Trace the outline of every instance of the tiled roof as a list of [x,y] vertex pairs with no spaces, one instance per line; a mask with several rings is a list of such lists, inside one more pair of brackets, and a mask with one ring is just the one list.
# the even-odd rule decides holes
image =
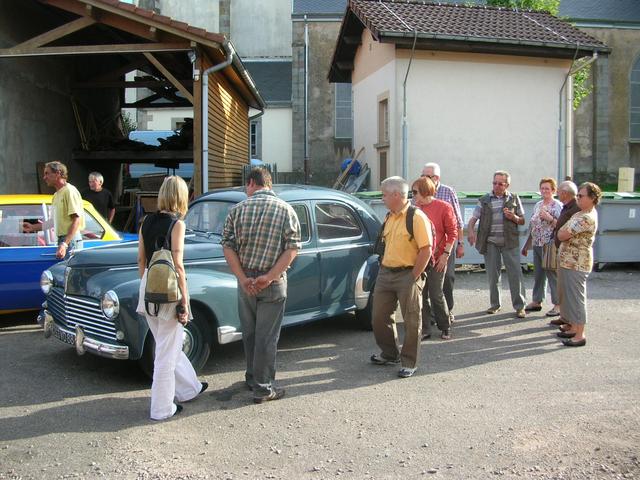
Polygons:
[[302,15],[306,14],[315,15],[319,14],[322,15],[331,15],[342,16],[346,10],[347,4],[347,0],[293,0],[292,15]]
[[470,6],[404,1],[350,0],[349,4],[351,9],[376,38],[383,36],[412,36],[415,29],[421,39],[426,37],[453,40],[498,42],[574,48],[579,43],[581,47],[592,47],[598,49],[607,49],[603,43],[569,24],[547,13],[481,6]]
[[640,2],[637,0],[561,0],[559,10],[559,16],[567,18],[572,21],[585,21],[594,22],[598,21],[605,22],[619,22],[640,23]]
[[267,105],[276,103],[279,104],[291,102],[292,84],[292,61],[272,60],[274,61],[245,61],[244,65],[250,73],[263,99],[266,101]]

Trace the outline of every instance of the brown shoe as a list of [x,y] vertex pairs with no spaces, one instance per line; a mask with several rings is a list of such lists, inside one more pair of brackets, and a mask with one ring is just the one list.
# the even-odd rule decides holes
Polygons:
[[550,321],[549,324],[553,326],[561,326],[567,324],[568,324],[564,319],[560,318],[559,319],[555,319]]
[[526,316],[526,314],[525,309],[520,309],[516,310],[516,316],[519,318],[525,318]]
[[280,399],[285,395],[285,390],[281,388],[273,388],[269,394],[264,396],[253,396],[253,403],[260,404],[268,401],[272,401]]

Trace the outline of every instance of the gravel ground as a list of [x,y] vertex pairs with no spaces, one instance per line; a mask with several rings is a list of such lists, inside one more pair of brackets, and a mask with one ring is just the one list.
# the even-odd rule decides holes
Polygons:
[[[588,346],[574,349],[563,348],[541,313],[517,321],[509,308],[492,317],[481,313],[489,305],[484,273],[459,273],[454,339],[423,341],[421,364],[414,378],[398,379],[395,368],[370,365],[367,358],[376,351],[371,332],[359,331],[350,315],[284,330],[280,343],[278,380],[288,391],[283,400],[255,406],[242,384],[244,359],[240,343],[219,347],[201,375],[211,388],[174,419],[159,423],[148,420],[149,383],[133,363],[112,361],[86,355],[81,357],[54,339],[45,340],[29,316],[0,318],[0,479],[95,478],[122,479],[327,479],[331,478],[364,479],[446,478],[453,479],[519,478],[534,479],[597,479],[640,478],[640,295],[637,290],[640,271],[634,266],[623,266],[592,274],[589,283]],[[533,276],[526,275],[529,293]],[[502,299],[509,299],[506,284]]]

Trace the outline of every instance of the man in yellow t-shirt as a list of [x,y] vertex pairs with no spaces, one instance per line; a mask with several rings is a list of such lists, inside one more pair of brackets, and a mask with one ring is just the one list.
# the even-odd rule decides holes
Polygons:
[[[371,362],[378,365],[392,364],[401,362],[402,367],[397,374],[405,379],[415,373],[419,359],[422,323],[421,319],[422,301],[422,292],[425,282],[424,271],[429,261],[433,242],[430,221],[421,210],[415,209],[413,216],[413,236],[407,229],[407,214],[410,206],[407,181],[400,177],[389,177],[381,183],[384,204],[389,210],[382,234],[385,247],[379,272],[373,294],[373,333],[382,353],[371,355]],[[400,351],[394,314],[399,302],[404,322],[404,342]]]
[[[77,189],[67,181],[68,173],[67,167],[60,162],[55,161],[45,164],[43,179],[47,185],[56,189],[52,202],[53,212],[53,225],[57,241],[56,258],[61,259],[68,258],[73,251],[82,248],[82,241],[81,232],[85,225],[82,197]],[[50,222],[46,224],[36,224],[24,223],[23,228],[25,232],[29,233],[51,227]]]

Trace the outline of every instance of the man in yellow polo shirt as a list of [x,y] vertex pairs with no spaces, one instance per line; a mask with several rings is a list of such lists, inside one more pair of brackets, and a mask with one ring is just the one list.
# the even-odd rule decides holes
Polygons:
[[[413,236],[407,229],[407,215],[409,207],[407,182],[402,177],[389,177],[381,183],[384,204],[389,211],[382,234],[385,247],[374,291],[373,306],[373,333],[382,353],[371,355],[371,362],[378,365],[395,364],[401,362],[402,368],[398,371],[399,376],[405,378],[410,377],[415,373],[419,359],[422,323],[421,319],[422,301],[422,292],[425,282],[424,272],[431,255],[432,240],[430,221],[420,209],[413,211]],[[399,302],[404,322],[404,342],[400,351],[394,314]]]
[[81,232],[85,227],[84,210],[81,196],[77,188],[67,181],[68,175],[67,167],[59,161],[45,163],[43,179],[47,185],[57,190],[52,199],[53,215],[53,222],[48,221],[43,224],[37,224],[23,223],[23,230],[28,233],[53,227],[57,238],[56,259],[67,259],[71,253],[82,248],[82,239]]

